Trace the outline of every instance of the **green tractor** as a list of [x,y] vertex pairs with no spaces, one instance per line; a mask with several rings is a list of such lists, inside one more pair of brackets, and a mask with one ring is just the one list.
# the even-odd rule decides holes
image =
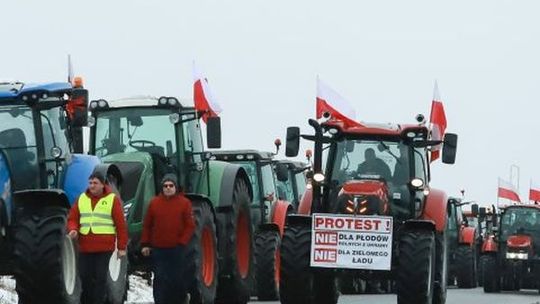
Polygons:
[[286,164],[275,164],[273,159],[274,153],[254,150],[235,150],[231,151],[213,151],[213,158],[242,166],[246,171],[249,177],[253,191],[253,199],[251,204],[252,228],[255,232],[255,287],[254,292],[260,300],[276,300],[279,296],[279,279],[280,259],[279,248],[287,214],[292,213],[294,209],[290,202],[281,199],[276,181],[287,181],[289,172]]
[[273,162],[276,170],[281,166],[285,166],[287,170],[287,180],[277,180],[278,198],[284,200],[291,202],[295,209],[296,210],[303,196],[306,189],[307,182],[306,171],[310,167],[308,165],[302,162],[289,160],[277,160]]
[[[211,152],[204,152],[200,121],[202,113],[191,107],[185,107],[175,97],[143,97],[108,101],[102,99],[92,101],[89,106],[91,112],[90,123],[91,127],[89,153],[100,156],[104,163],[119,167],[122,183],[118,188],[122,198],[130,236],[128,251],[130,271],[148,269],[148,262],[140,254],[140,240],[144,216],[151,198],[160,191],[159,183],[165,173],[177,174],[179,183],[193,203],[193,211],[197,227],[192,240],[188,246],[187,255],[191,263],[186,271],[186,277],[194,277],[190,285],[191,303],[248,303],[254,270],[252,217],[250,207],[253,195],[248,175],[241,166],[213,160]],[[207,142],[209,148],[219,148],[221,144],[220,118],[216,117],[207,119]],[[120,283],[127,276],[122,265],[118,265]]]

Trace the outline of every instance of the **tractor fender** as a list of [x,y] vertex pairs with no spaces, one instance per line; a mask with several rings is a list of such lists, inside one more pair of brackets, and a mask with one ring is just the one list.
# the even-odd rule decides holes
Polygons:
[[287,214],[293,211],[293,207],[292,206],[289,202],[282,200],[278,200],[277,202],[273,204],[272,217],[272,222],[278,226],[279,230],[280,236],[283,236],[284,229],[287,217]]
[[401,230],[416,230],[414,229],[423,230],[433,231],[436,229],[436,225],[434,221],[430,220],[424,220],[412,219],[404,222],[402,226],[401,225]]
[[13,199],[15,207],[18,210],[22,209],[27,210],[38,210],[42,208],[49,207],[61,207],[66,209],[70,209],[71,205],[66,194],[63,190],[57,189],[38,189],[36,190],[28,190],[16,191],[13,195]]
[[435,224],[435,228],[437,232],[442,232],[445,230],[447,222],[447,203],[448,199],[447,195],[443,191],[436,189],[431,189],[426,199],[423,212],[420,219],[431,221]]
[[115,185],[119,190],[122,185],[123,179],[122,174],[119,168],[119,167],[112,163],[101,163],[96,165],[93,171],[93,172],[100,173],[105,177],[107,182],[114,185]]
[[313,191],[312,187],[306,187],[304,194],[301,199],[298,206],[298,210],[297,212],[298,214],[309,215],[311,214],[311,209],[313,197]]
[[239,165],[222,162],[224,164],[223,169],[221,176],[219,191],[219,199],[215,202],[217,202],[218,213],[222,209],[229,209],[232,205],[232,199],[235,185],[235,181],[239,178],[244,180],[248,188],[249,192],[250,200],[252,200],[253,196],[253,192],[249,178],[245,170]]
[[497,244],[495,241],[493,236],[489,236],[483,243],[482,245],[481,252],[484,253],[496,253],[498,250]]
[[312,223],[312,216],[310,215],[296,214],[289,214],[286,221],[287,225],[291,225],[300,226],[298,225],[311,227]]
[[265,223],[258,226],[258,232],[267,231],[274,231],[280,233],[280,229],[278,225],[275,223]]
[[475,228],[471,227],[463,227],[460,229],[459,242],[461,244],[466,244],[474,247],[475,239],[476,232]]
[[[217,223],[216,212],[212,203],[208,197],[204,195],[193,193],[186,193],[185,196],[191,200],[204,201],[209,206],[213,216],[215,224],[216,223]],[[219,229],[218,225],[216,224],[216,233],[218,232],[217,230]]]
[[68,162],[64,179],[63,189],[67,196],[69,202],[74,203],[81,193],[85,191],[88,185],[88,178],[92,173],[95,167],[101,162],[98,157],[92,155],[72,154],[71,156],[71,160]]

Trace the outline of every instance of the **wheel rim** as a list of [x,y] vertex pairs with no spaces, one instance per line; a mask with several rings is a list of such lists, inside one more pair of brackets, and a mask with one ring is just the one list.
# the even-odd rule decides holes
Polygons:
[[116,281],[119,279],[121,270],[122,259],[117,258],[118,256],[118,250],[115,250],[111,256],[109,260],[109,274],[110,278],[114,281]]
[[213,281],[214,281],[215,253],[212,230],[208,227],[205,227],[202,232],[201,244],[202,250],[201,276],[205,285],[208,286],[212,285]]
[[236,250],[238,270],[242,278],[246,278],[248,274],[249,270],[250,262],[250,237],[248,221],[246,214],[244,212],[240,212],[237,220],[236,243]]
[[63,243],[62,250],[62,263],[64,283],[67,294],[73,294],[75,287],[76,283],[77,273],[76,256],[73,244],[71,239],[66,236]]
[[275,279],[276,285],[279,289],[280,281],[280,263],[281,265],[280,256],[279,248],[276,248],[275,255]]

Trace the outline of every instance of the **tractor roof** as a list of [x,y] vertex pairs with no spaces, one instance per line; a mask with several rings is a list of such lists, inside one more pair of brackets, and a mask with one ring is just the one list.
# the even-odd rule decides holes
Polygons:
[[342,121],[336,120],[330,120],[322,124],[326,129],[336,128],[341,133],[345,135],[356,135],[360,136],[364,135],[369,136],[400,137],[406,136],[408,132],[413,132],[417,134],[421,133],[427,136],[428,130],[424,124],[403,124],[381,123],[362,123],[362,125],[354,126],[349,126]]
[[540,205],[534,204],[519,204],[517,205],[512,205],[506,206],[503,208],[501,208],[505,210],[514,209],[519,209],[526,208],[535,209],[540,211]]
[[218,151],[212,151],[212,153],[216,159],[220,160],[229,161],[235,161],[256,160],[273,160],[274,154],[270,152],[261,151],[255,150],[220,150]]
[[307,165],[306,163],[298,161],[294,161],[286,159],[281,159],[279,160],[274,160],[275,163],[283,163],[298,169],[306,167]]
[[[138,96],[134,96],[130,97],[111,100],[108,100],[109,107],[113,108],[134,107],[153,107],[158,105],[159,97],[152,96],[146,95],[140,95]],[[187,99],[178,99],[183,108],[187,104],[193,104],[193,100]]]
[[59,95],[70,92],[73,88],[71,84],[67,82],[62,82],[44,83],[40,84],[36,83],[30,83],[26,84],[21,82],[0,82],[0,99],[7,99],[11,100],[16,99],[26,94],[30,94],[35,92],[39,92],[41,94],[45,93],[49,94],[57,94]]

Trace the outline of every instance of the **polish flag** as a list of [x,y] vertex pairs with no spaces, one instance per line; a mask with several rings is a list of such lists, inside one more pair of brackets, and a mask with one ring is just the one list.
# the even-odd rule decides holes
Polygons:
[[325,83],[318,78],[317,79],[317,86],[316,109],[316,118],[318,119],[323,118],[325,114],[329,114],[332,119],[336,120],[340,120],[344,122],[345,126],[349,127],[356,126],[363,126],[356,121],[356,112],[350,103]]
[[206,78],[204,78],[194,63],[193,66],[193,72],[194,86],[193,90],[194,96],[194,103],[196,110],[205,112],[202,116],[203,121],[206,123],[208,117],[217,117],[222,111],[221,107],[214,97],[214,96],[209,86]]
[[540,185],[538,184],[533,183],[533,182],[531,179],[529,195],[529,200],[532,201],[536,202],[540,202]]
[[[430,117],[431,129],[431,136],[432,140],[443,140],[443,139],[447,125],[447,122],[443,103],[440,97],[438,86],[437,82],[435,82],[434,89],[434,94],[432,104]],[[440,144],[432,147],[431,156],[431,163],[440,157],[440,151],[443,144]]]
[[67,82],[72,84],[74,79],[74,72],[70,54],[68,54],[68,73]]
[[519,197],[518,191],[515,187],[515,186],[508,182],[500,178],[498,180],[498,195],[497,193],[498,198],[502,198],[510,200],[516,202],[521,202],[520,198]]

